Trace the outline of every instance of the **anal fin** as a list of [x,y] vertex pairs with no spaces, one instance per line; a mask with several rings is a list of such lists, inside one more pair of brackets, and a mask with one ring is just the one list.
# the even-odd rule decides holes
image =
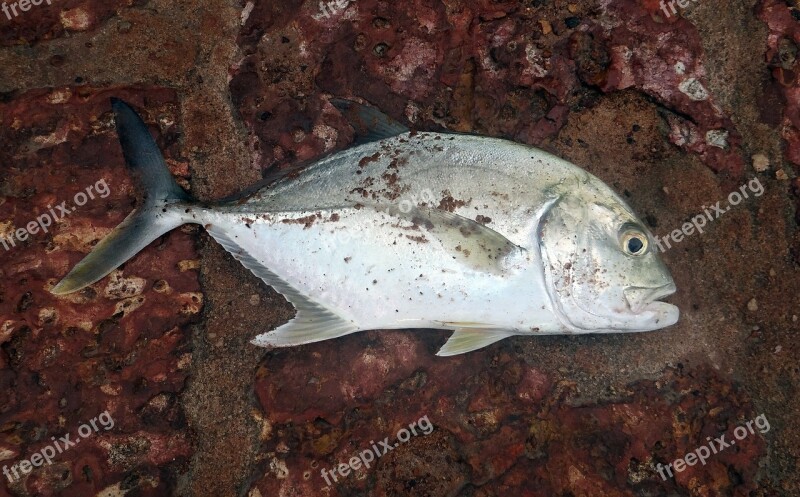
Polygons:
[[270,332],[260,334],[250,341],[255,345],[267,347],[285,347],[306,344],[335,338],[359,331],[358,327],[352,322],[345,320],[329,309],[311,300],[258,261],[218,229],[211,226],[208,230],[209,234],[249,270],[267,284],[283,295],[297,310],[296,316],[287,323]]
[[505,338],[512,336],[514,334],[505,330],[474,328],[457,328],[436,355],[441,357],[457,355],[476,350],[485,347]]

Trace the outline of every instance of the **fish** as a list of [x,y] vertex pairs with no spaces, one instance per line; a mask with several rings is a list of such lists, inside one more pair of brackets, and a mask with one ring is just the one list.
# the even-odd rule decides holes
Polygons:
[[679,308],[662,300],[676,291],[675,283],[656,250],[653,235],[618,194],[591,173],[544,150],[502,139],[455,133],[412,130],[369,105],[343,99],[329,100],[351,123],[359,139],[354,144],[251,191],[244,198],[208,203],[196,201],[174,181],[152,136],[135,110],[122,100],[112,99],[116,128],[125,161],[143,197],[136,209],[50,290],[57,295],[69,294],[97,282],[165,233],[184,224],[198,224],[248,270],[285,297],[297,311],[291,321],[253,337],[251,344],[271,348],[304,345],[367,330],[404,329],[449,330],[453,332],[436,355],[451,356],[477,350],[509,337],[562,334],[644,332],[668,327],[679,321]]

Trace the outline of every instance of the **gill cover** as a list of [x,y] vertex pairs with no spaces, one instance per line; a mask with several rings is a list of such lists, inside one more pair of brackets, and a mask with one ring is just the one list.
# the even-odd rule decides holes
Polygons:
[[602,332],[648,331],[675,324],[679,315],[676,307],[656,300],[674,292],[675,288],[672,278],[654,250],[652,237],[630,210],[613,192],[595,187],[589,179],[568,192],[561,192],[542,218],[539,230],[543,267],[547,289],[554,311],[566,329],[575,333]]

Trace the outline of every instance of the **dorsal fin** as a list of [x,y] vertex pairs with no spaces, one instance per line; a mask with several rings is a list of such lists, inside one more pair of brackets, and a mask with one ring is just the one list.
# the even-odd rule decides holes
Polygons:
[[[329,101],[340,111],[354,129],[357,137],[353,145],[358,145],[380,140],[408,132],[408,128],[379,111],[376,108],[346,99],[333,98]],[[311,165],[334,152],[330,152],[319,157],[280,169],[274,168],[268,171],[262,179],[240,191],[229,195],[214,202],[215,205],[243,201],[265,188],[293,175],[297,175]]]
[[275,167],[268,169],[262,179],[246,187],[240,191],[233,193],[213,202],[211,205],[222,205],[230,203],[243,203],[251,197],[257,194],[262,190],[284,179],[299,175],[307,168],[321,158],[316,158],[313,160],[307,160],[297,164],[281,169]]
[[329,101],[333,105],[341,112],[355,130],[357,136],[356,145],[380,140],[402,134],[410,131],[407,127],[396,121],[373,107],[349,100],[337,98],[334,98]]

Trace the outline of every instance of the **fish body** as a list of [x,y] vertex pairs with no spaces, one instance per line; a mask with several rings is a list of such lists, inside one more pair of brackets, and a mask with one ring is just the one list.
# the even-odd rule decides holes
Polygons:
[[[657,300],[676,291],[671,277],[655,252],[652,237],[624,201],[601,181],[579,167],[543,151],[501,139],[443,133],[410,132],[393,123],[373,140],[321,159],[296,178],[284,178],[243,201],[203,206],[193,201],[151,163],[153,144],[149,135],[126,141],[141,122],[129,107],[114,102],[126,162],[142,176],[158,177],[143,188],[156,192],[140,212],[151,212],[147,221],[133,219],[121,233],[145,232],[117,245],[138,247],[158,233],[186,223],[197,223],[259,277],[285,296],[299,311],[292,321],[252,340],[260,346],[290,346],[332,338],[363,330],[419,328],[455,330],[439,355],[464,353],[513,335],[649,331],[676,323],[678,308]],[[63,294],[109,270],[111,249],[97,246],[107,257],[79,265],[54,291]],[[378,119],[371,109],[358,107],[362,116]]]

